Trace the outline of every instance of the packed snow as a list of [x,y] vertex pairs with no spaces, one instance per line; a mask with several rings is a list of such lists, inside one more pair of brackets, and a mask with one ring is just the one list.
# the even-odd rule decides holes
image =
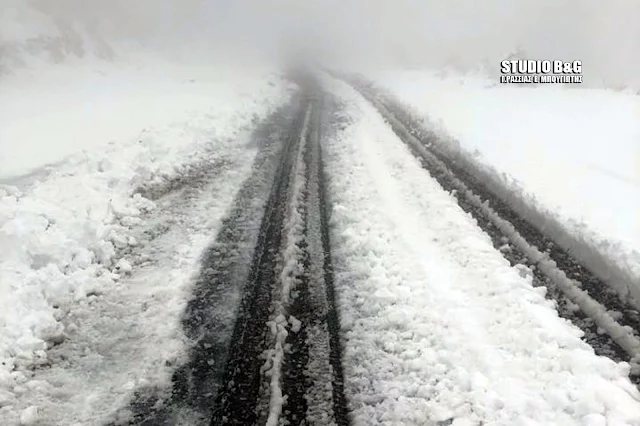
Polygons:
[[[169,65],[160,61],[140,67],[95,62],[73,69],[62,65],[43,73],[14,75],[0,80],[0,145],[2,149],[0,195],[0,411],[3,424],[91,424],[125,405],[133,390],[147,382],[162,384],[185,343],[178,323],[201,252],[215,234],[240,185],[249,174],[257,148],[247,142],[251,129],[290,97],[290,86],[270,67],[245,68],[221,63],[214,67]],[[171,180],[189,171],[192,165],[210,165],[216,173],[196,197],[153,201],[134,193],[139,187],[170,188]]]
[[503,85],[479,76],[440,72],[386,72],[374,76],[378,83],[425,117],[425,125],[454,138],[462,150],[475,161],[491,168],[515,191],[521,191],[525,200],[535,208],[554,217],[569,230],[611,258],[627,273],[640,280],[640,143],[640,98],[632,93],[549,85],[530,87]]
[[370,104],[343,83],[327,82],[342,104],[336,135],[325,142],[325,158],[331,204],[331,236],[336,286],[344,343],[346,386],[356,425],[515,425],[640,425],[640,394],[628,379],[629,365],[600,357],[580,339],[582,331],[558,316],[554,303],[544,298],[544,288],[533,288],[530,275],[521,274],[493,248],[491,240],[423,168]]

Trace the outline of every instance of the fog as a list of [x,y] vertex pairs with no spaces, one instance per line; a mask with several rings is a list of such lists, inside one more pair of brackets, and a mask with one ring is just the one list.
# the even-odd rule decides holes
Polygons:
[[127,53],[121,46],[134,44],[144,49],[180,52],[203,56],[219,53],[228,56],[255,55],[276,60],[281,60],[302,55],[336,66],[415,68],[452,67],[464,70],[481,68],[490,74],[497,71],[499,61],[516,51],[526,59],[543,59],[582,60],[585,78],[592,84],[618,88],[629,86],[640,89],[640,4],[634,0],[487,0],[482,2],[475,0],[404,0],[382,1],[352,0],[0,0],[0,62],[42,49],[53,51],[54,60],[59,61],[66,55],[94,55],[109,58]]

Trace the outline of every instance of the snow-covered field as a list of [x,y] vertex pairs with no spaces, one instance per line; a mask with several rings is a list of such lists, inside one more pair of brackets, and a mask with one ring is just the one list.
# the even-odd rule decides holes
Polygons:
[[[169,64],[156,59],[142,65],[85,61],[18,73],[0,78],[0,271],[0,416],[5,424],[29,423],[39,418],[42,424],[85,424],[124,404],[132,389],[152,377],[159,382],[166,379],[167,366],[179,355],[182,343],[178,319],[199,254],[213,236],[240,183],[248,176],[257,147],[247,146],[247,137],[254,124],[288,99],[290,86],[271,68],[218,64],[214,66]],[[202,197],[157,204],[132,193],[142,184],[161,187],[173,177],[187,171],[186,164],[220,164],[219,176],[202,189]],[[143,230],[163,229],[162,220],[172,224],[170,232],[146,243]],[[156,263],[150,266],[139,260],[152,253]],[[63,342],[54,352],[55,360],[48,359],[48,348]],[[138,261],[125,256],[135,249]]]
[[480,76],[417,72],[385,72],[375,76],[375,81],[426,118],[428,125],[454,138],[475,161],[493,168],[496,173],[501,173],[514,190],[521,191],[526,200],[537,209],[552,215],[575,234],[611,257],[624,270],[640,281],[640,97],[631,93],[545,85],[534,88],[512,85],[501,85]]
[[532,287],[531,274],[512,266],[493,248],[490,238],[458,206],[453,196],[443,191],[384,122],[381,116],[351,89],[340,83],[329,83],[344,105],[343,127],[324,149],[332,204],[331,230],[337,294],[345,343],[344,358],[347,390],[357,425],[571,425],[640,425],[640,392],[627,380],[628,365],[595,355],[591,347],[580,340],[581,331],[558,316],[552,302],[545,300],[544,293]]
[[[89,152],[107,147],[109,143],[122,143],[163,126],[181,127],[183,122],[207,119],[225,123],[231,118],[243,120],[244,105],[271,94],[265,91],[267,81],[254,77],[268,74],[269,70],[239,69],[235,67],[184,65],[165,63],[151,56],[146,64],[142,59],[132,63],[71,60],[63,65],[23,70],[0,80],[0,117],[2,124],[0,131],[0,146],[3,154],[0,158],[0,182],[16,175],[31,172],[44,165],[58,162],[70,155],[83,151]],[[219,131],[223,136],[225,128],[216,123],[210,126],[211,132],[203,137],[212,137]],[[165,144],[169,149],[180,150],[182,144]]]

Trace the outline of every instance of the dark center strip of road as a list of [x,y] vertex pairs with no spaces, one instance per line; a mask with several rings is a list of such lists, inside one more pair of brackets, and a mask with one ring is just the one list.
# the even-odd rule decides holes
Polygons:
[[[309,75],[299,75],[297,82],[302,91],[291,104],[268,120],[252,138],[260,147],[251,176],[243,185],[215,240],[203,255],[201,270],[182,318],[184,333],[192,342],[185,362],[177,365],[172,377],[172,389],[161,389],[153,386],[137,389],[130,405],[119,412],[111,425],[165,426],[181,424],[198,425],[264,425],[267,419],[292,425],[350,425],[344,381],[338,312],[336,308],[329,238],[327,197],[321,151],[321,133],[329,114],[322,91]],[[284,284],[282,275],[286,244],[285,225],[289,220],[302,169],[304,184],[300,205],[295,209],[303,218],[302,236],[297,243],[301,268],[295,277],[297,283],[292,294],[283,296]],[[269,324],[280,309],[291,323],[286,325],[287,337],[276,393],[268,372],[274,341]],[[184,178],[180,186],[189,186],[193,180]]]
[[249,278],[244,293],[241,310],[237,319],[223,386],[216,399],[211,425],[252,425],[257,423],[260,414],[256,409],[263,377],[261,373],[261,368],[265,362],[263,355],[267,349],[268,333],[267,322],[270,318],[274,288],[278,281],[277,273],[280,250],[282,246],[282,231],[285,220],[295,155],[299,142],[305,115],[309,105],[308,99],[304,99],[293,127],[287,139],[280,165],[277,173],[262,223]]

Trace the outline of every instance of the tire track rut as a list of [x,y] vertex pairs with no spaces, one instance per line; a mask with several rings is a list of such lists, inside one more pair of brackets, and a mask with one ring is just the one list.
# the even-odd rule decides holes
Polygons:
[[334,304],[323,177],[320,152],[320,132],[324,108],[320,89],[304,77],[300,84],[305,90],[295,123],[289,135],[263,220],[240,315],[236,327],[223,387],[217,397],[211,425],[245,425],[254,424],[279,425],[282,421],[290,425],[345,425],[349,424],[341,363],[337,312]]
[[[182,330],[190,342],[187,355],[175,368],[169,389],[150,386],[137,389],[128,406],[116,413],[110,425],[277,425],[283,422],[290,425],[349,425],[341,358],[338,315],[334,301],[325,188],[321,156],[320,135],[326,114],[322,91],[311,76],[303,72],[292,76],[301,89],[292,102],[264,122],[252,136],[259,150],[254,162],[252,175],[242,186],[214,241],[203,255],[201,270],[194,282],[191,298],[182,316]],[[219,163],[192,165],[181,179],[139,189],[148,196],[156,199],[217,176],[216,169],[229,166],[223,161]]]

